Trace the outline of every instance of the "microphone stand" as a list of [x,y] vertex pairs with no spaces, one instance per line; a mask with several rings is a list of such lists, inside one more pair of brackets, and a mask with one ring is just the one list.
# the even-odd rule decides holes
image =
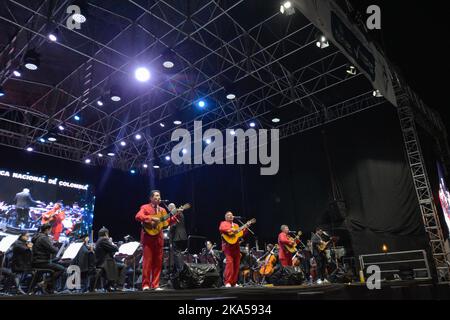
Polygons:
[[[167,280],[171,282],[171,276],[173,271],[171,267],[172,261],[172,256],[173,252],[172,249],[173,245],[172,240],[170,233],[170,224],[169,227],[169,231],[167,234],[169,245],[169,249],[168,266],[166,266],[167,274]],[[162,201],[163,206],[167,211],[169,215],[168,221],[170,221],[170,219],[173,215],[166,204],[165,201]],[[163,262],[164,260],[164,254],[163,256]]]

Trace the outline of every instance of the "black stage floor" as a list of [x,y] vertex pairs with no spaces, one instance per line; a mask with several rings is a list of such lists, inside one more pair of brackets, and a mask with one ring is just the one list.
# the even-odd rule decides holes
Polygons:
[[192,289],[178,290],[168,289],[160,291],[133,291],[104,293],[66,294],[19,296],[2,296],[0,300],[196,300],[200,301],[229,300],[349,300],[409,300],[413,299],[438,300],[450,300],[450,285],[434,285],[428,281],[396,281],[382,284],[382,288],[378,290],[370,290],[363,284],[340,284],[288,286],[268,287],[215,288],[205,289]]

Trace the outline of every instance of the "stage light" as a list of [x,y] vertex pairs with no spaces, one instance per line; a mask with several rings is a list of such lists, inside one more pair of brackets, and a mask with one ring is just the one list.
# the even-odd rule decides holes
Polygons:
[[54,136],[50,136],[46,139],[51,142],[56,142],[57,140],[58,139]]
[[97,103],[97,105],[101,107],[101,106],[105,105],[104,104],[102,100],[98,100]]
[[280,118],[275,117],[275,118],[272,119],[272,122],[275,123],[279,123],[281,121]]
[[115,153],[113,152],[109,152],[106,154],[110,157],[114,157],[115,155]]
[[356,75],[357,73],[356,67],[352,66],[354,65],[349,65],[347,69],[346,68],[346,73],[350,75]]
[[386,253],[388,252],[388,248],[386,244],[383,244],[382,249],[383,252]]
[[280,12],[288,16],[293,15],[295,13],[295,9],[292,5],[291,1],[283,1],[281,4],[280,8]]
[[248,125],[253,128],[257,125],[253,122],[252,122]]
[[234,136],[236,134],[235,130],[231,130],[230,133],[230,135]]
[[66,128],[62,125],[59,125],[58,128],[60,131],[64,131],[65,129]]
[[197,106],[201,108],[207,107],[206,106],[206,102],[202,100],[201,100],[197,102]]
[[124,141],[121,141],[120,144],[123,148],[124,147],[128,144]]
[[87,158],[89,159],[85,159],[85,163],[88,164],[92,163],[91,162],[91,159]]
[[2,97],[6,95],[6,94],[2,86],[0,86],[0,97]]
[[78,115],[75,115],[74,118],[76,121],[80,121],[81,119],[82,118]]
[[98,153],[97,155],[100,159],[101,157],[102,159],[103,155],[102,153]]
[[72,2],[72,5],[78,6],[79,8],[79,12],[75,13],[72,15],[72,19],[76,22],[81,24],[86,22],[87,20],[87,1],[85,0],[76,0]]
[[58,29],[54,29],[49,32],[47,36],[48,38],[51,42],[55,42],[58,41],[59,31]]
[[168,154],[166,157],[165,155],[165,160],[168,161],[172,160],[171,159],[171,158]]
[[114,85],[116,86],[112,86],[110,90],[110,99],[115,102],[117,102],[121,101],[121,91],[119,87],[120,86]]
[[154,164],[156,165],[153,165],[154,170],[155,169],[159,169],[160,167],[161,166]]
[[40,56],[34,49],[30,49],[25,53],[24,60],[24,64],[27,69],[32,70],[37,70],[40,64]]
[[165,124],[163,123],[158,124],[162,127],[165,127]]
[[150,78],[151,77],[150,73],[148,69],[144,67],[140,67],[135,70],[135,78],[140,82],[147,82]]
[[31,147],[27,147],[26,150],[28,152],[32,152],[33,150],[33,148]]
[[136,140],[141,140],[142,139],[142,135],[140,134],[136,134],[135,137]]
[[143,164],[143,168],[147,169],[148,167],[148,165],[147,164]]
[[319,35],[315,38],[317,39],[316,46],[321,49],[323,49],[329,47],[329,43],[325,36],[323,35]]
[[378,90],[374,90],[373,92],[373,96],[379,98],[383,97],[383,96],[380,91],[381,90],[376,89]]
[[163,66],[164,68],[169,69],[173,68],[175,65],[175,55],[173,51],[169,48],[162,54]]
[[173,123],[175,124],[173,125],[180,125],[183,123],[179,120],[175,120]]
[[39,142],[44,143],[47,141],[42,137],[40,139],[39,137]]
[[135,174],[136,172],[136,170],[132,169],[130,171],[131,174]]
[[210,140],[209,138],[205,140],[206,144],[211,144],[211,138]]
[[20,69],[17,69],[13,71],[13,75],[17,77],[21,77],[22,75],[22,73]]
[[183,154],[186,154],[187,153],[187,149],[183,148],[182,151]]
[[226,95],[226,98],[229,100],[234,100],[236,97],[236,95],[232,93],[230,93]]

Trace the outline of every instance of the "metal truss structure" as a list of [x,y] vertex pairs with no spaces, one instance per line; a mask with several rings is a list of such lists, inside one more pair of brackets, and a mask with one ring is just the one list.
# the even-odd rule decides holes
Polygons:
[[[7,0],[0,3],[0,83],[7,94],[0,98],[0,144],[21,149],[32,146],[35,152],[78,162],[89,158],[92,164],[128,170],[132,168],[144,171],[143,165],[161,164],[160,177],[167,177],[193,169],[197,166],[175,166],[162,160],[172,150],[171,134],[175,128],[184,128],[192,132],[194,121],[202,121],[203,129],[214,128],[218,129],[245,128],[249,121],[255,121],[260,128],[279,128],[281,139],[385,103],[385,99],[373,97],[371,84],[360,74],[347,74],[349,63],[345,56],[333,46],[321,50],[315,45],[319,30],[298,12],[291,16],[281,15],[278,1],[245,0],[125,0],[118,2],[107,0],[88,0],[88,19],[79,30],[68,29],[66,10],[72,0]],[[450,158],[445,128],[438,114],[423,104],[414,92],[394,73],[399,104],[398,111],[408,157],[426,231],[429,236],[434,261],[441,281],[449,281],[448,257],[444,254],[442,231],[434,204],[416,130],[416,122],[435,138],[447,163]],[[25,52],[32,48],[40,53],[42,62],[38,71],[24,71],[22,77],[15,77],[12,72],[20,66]],[[133,71],[137,65],[149,65],[153,77],[149,83],[139,84],[134,80]],[[114,85],[122,89],[122,100],[116,103],[109,101],[110,90]],[[56,131],[58,138],[54,143],[38,141],[53,131],[62,123],[64,131]],[[46,40],[49,27],[58,27],[60,38],[55,44]],[[176,66],[169,70],[162,67],[162,60],[170,49]],[[201,98],[209,105],[201,111],[193,105]],[[226,100],[226,93],[236,93],[236,99]],[[280,125],[270,121],[274,116],[282,119]],[[74,115],[80,115],[81,121],[74,121]],[[174,120],[182,121],[180,125],[173,125]],[[96,103],[100,100],[105,102],[102,107]],[[112,151],[115,157],[105,156]],[[142,139],[134,139],[138,133]]]

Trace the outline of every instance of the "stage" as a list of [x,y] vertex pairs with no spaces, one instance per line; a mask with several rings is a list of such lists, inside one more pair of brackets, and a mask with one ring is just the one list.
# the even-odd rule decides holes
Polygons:
[[23,296],[2,296],[0,300],[187,300],[206,301],[229,300],[238,301],[249,300],[362,300],[450,300],[450,285],[436,285],[428,281],[393,281],[388,283],[383,283],[381,290],[368,290],[365,284],[356,283],[352,284],[303,285],[298,286],[258,287],[220,288],[181,290],[168,289],[160,291],[150,291],[146,292],[138,291],[113,292],[109,293],[63,294]]

